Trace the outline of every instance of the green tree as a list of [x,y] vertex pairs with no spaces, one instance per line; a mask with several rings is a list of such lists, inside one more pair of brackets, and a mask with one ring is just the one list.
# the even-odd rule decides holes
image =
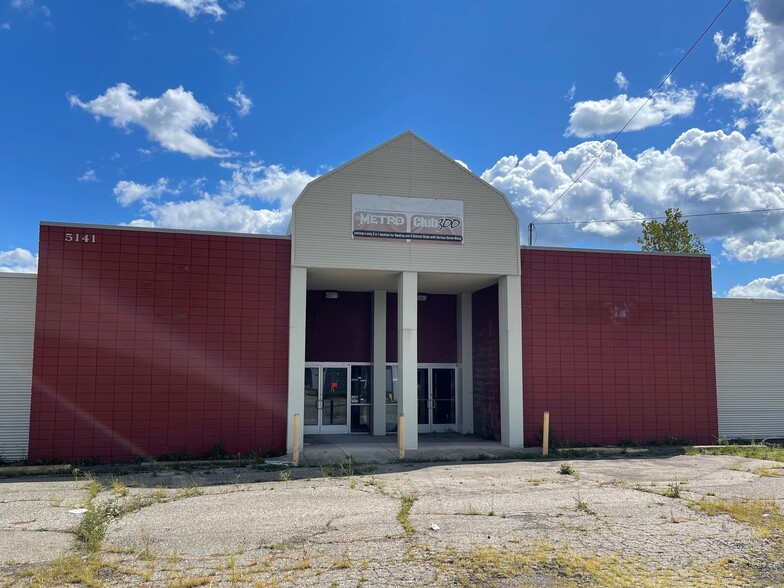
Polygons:
[[642,222],[642,236],[637,238],[637,242],[642,245],[642,251],[677,253],[705,254],[706,250],[699,236],[690,232],[688,225],[688,220],[682,220],[682,212],[677,208],[670,208],[665,211],[665,218],[664,222],[653,220]]

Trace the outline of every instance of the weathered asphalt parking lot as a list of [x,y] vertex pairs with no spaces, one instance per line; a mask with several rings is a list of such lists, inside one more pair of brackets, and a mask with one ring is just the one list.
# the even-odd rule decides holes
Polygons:
[[[784,463],[730,456],[675,455],[666,457],[628,457],[490,462],[415,463],[363,466],[350,464],[292,469],[215,467],[185,471],[119,471],[73,476],[0,478],[0,586],[81,584],[99,586],[620,586],[784,586],[784,516]],[[68,512],[82,506],[86,514]]]

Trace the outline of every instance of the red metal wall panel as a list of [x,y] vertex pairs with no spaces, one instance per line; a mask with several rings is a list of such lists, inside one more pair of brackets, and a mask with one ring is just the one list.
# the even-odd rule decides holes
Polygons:
[[40,235],[39,262],[29,459],[59,458],[68,460],[93,457],[103,461],[127,460],[139,456],[157,456],[168,452],[199,455],[219,441],[228,452],[285,451],[287,396],[290,241],[281,239],[42,225]]
[[372,362],[372,292],[338,292],[338,299],[326,299],[324,291],[308,291],[306,307],[306,361],[317,362]]
[[543,411],[550,410],[552,431],[560,441],[599,444],[616,444],[623,440],[666,441],[672,437],[698,443],[713,443],[718,435],[710,258],[700,257],[522,249],[523,358],[525,443],[539,443]]
[[[427,294],[427,299],[418,303],[418,327],[417,331],[418,363],[457,363],[458,352],[457,329],[457,297],[453,295],[441,295]],[[391,363],[397,362],[397,293],[388,293],[387,298],[387,361]]]

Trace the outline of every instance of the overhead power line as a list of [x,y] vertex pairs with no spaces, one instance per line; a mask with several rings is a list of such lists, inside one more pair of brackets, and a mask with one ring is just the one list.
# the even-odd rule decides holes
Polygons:
[[[659,216],[655,217],[643,217],[620,219],[598,219],[575,221],[558,221],[537,223],[540,225],[574,225],[600,223],[641,222],[655,220],[665,220],[666,216]],[[715,216],[738,215],[743,214],[784,211],[784,207],[772,208],[735,211],[730,211],[707,213],[681,214],[681,218],[689,218]]]
[[532,225],[556,204],[559,200],[563,198],[576,183],[593,167],[608,148],[631,123],[645,106],[651,101],[656,94],[668,81],[675,72],[713,26],[720,17],[729,6],[733,0],[728,0],[706,28],[665,77],[661,82],[650,94],[643,103],[631,117],[615,135],[610,140],[606,141],[599,153],[586,168],[584,168],[565,190],[555,199],[529,224],[529,241],[532,229]]

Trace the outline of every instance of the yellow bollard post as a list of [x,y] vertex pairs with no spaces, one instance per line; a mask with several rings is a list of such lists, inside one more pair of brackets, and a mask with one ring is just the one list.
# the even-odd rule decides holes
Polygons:
[[294,415],[293,430],[293,457],[292,461],[295,466],[299,466],[299,437],[300,417],[299,413]]
[[543,456],[547,456],[549,452],[549,411],[544,411],[543,434],[543,445],[542,452]]
[[404,419],[404,415],[400,415],[399,418],[398,434],[399,448],[399,458],[402,460],[405,456],[405,445],[404,436],[405,430]]

